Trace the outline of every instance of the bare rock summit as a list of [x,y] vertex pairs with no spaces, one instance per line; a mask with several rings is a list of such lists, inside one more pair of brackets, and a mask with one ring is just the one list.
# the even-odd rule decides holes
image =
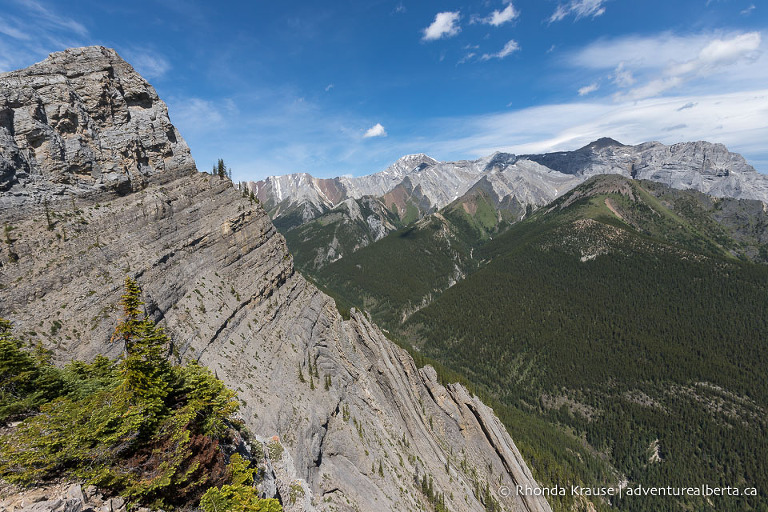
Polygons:
[[154,175],[167,180],[179,174],[192,172],[195,168],[188,146],[170,121],[167,108],[152,86],[113,50],[101,46],[70,49],[52,54],[45,60],[26,69],[0,74],[0,190],[10,193],[18,204],[30,201],[48,200],[55,196],[104,192],[128,193],[144,187]]

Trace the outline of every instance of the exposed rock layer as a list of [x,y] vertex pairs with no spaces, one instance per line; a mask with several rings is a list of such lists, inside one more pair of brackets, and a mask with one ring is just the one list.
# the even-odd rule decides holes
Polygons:
[[[61,154],[55,148],[61,131],[43,128],[33,157],[13,133],[2,139],[2,154],[10,163],[3,175],[8,190],[0,193],[0,216],[7,227],[0,255],[0,316],[10,318],[19,334],[53,348],[58,359],[87,358],[102,352],[117,357],[120,347],[107,343],[118,320],[117,306],[125,274],[135,276],[143,288],[148,312],[167,329],[174,341],[173,356],[201,360],[240,395],[244,421],[261,440],[275,436],[286,449],[273,452],[274,483],[287,510],[413,510],[427,506],[416,477],[430,475],[452,511],[485,510],[477,491],[487,486],[494,497],[509,510],[550,510],[545,500],[537,497],[506,496],[500,489],[518,484],[537,486],[513,442],[492,412],[460,386],[441,387],[431,369],[417,369],[409,355],[391,343],[363,314],[353,311],[349,320],[343,320],[333,301],[294,272],[292,258],[264,210],[236,192],[228,180],[188,171],[192,163],[184,143],[170,124],[157,133],[144,111],[145,99],[127,107],[131,119],[125,124],[122,108],[102,110],[102,102],[78,102],[78,119],[100,119],[99,126],[112,128],[75,139],[82,149],[99,138],[101,153],[79,157],[84,150]],[[96,47],[59,53],[28,70],[1,76],[5,95],[34,89],[34,83],[58,82],[62,70],[77,69],[65,81],[81,80],[81,90],[91,90],[89,83],[112,80],[98,54],[105,55],[122,84],[147,85],[111,51]],[[29,93],[13,112],[52,109],[57,97]],[[126,141],[140,141],[144,156],[119,160],[111,150]],[[153,146],[132,130],[156,135]],[[94,175],[94,164],[104,168],[112,170]],[[89,163],[89,175],[76,173]],[[160,105],[153,95],[149,104]]]

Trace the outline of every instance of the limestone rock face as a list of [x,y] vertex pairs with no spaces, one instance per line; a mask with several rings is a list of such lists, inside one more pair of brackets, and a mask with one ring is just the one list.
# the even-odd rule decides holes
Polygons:
[[[116,358],[122,348],[108,341],[119,319],[118,303],[126,274],[139,280],[148,313],[165,328],[175,342],[170,353],[178,360],[199,359],[240,395],[242,418],[259,441],[266,443],[267,466],[272,468],[260,487],[265,494],[280,496],[286,511],[307,510],[368,511],[429,509],[418,479],[427,475],[452,511],[484,510],[485,489],[507,510],[550,511],[544,498],[504,492],[517,484],[537,487],[512,440],[491,411],[459,385],[441,386],[430,368],[418,369],[410,355],[389,341],[363,313],[353,311],[346,320],[329,298],[295,272],[291,255],[262,207],[241,195],[228,180],[188,170],[191,162],[178,135],[170,153],[154,150],[145,168],[118,167],[115,176],[131,186],[108,188],[105,175],[82,177],[66,165],[80,157],[78,151],[51,156],[22,148],[15,132],[0,145],[3,155],[18,155],[0,198],[0,221],[5,227],[5,241],[0,246],[0,316],[11,320],[18,335],[52,348],[59,362],[103,353]],[[117,155],[105,141],[144,140],[134,132],[158,133],[127,105],[130,120],[125,123],[125,109],[82,101],[82,119],[94,119],[111,129],[99,132],[101,155]],[[93,90],[84,76],[100,84],[110,75],[92,54],[115,56],[110,50],[84,49],[53,55],[59,69],[80,69],[66,80],[80,81],[79,90]],[[13,112],[52,109],[45,96],[29,94],[25,103],[14,103]],[[62,136],[58,130],[41,129],[38,148],[52,148]],[[122,87],[124,92],[132,84],[147,84],[134,77]],[[2,77],[28,76],[29,69]],[[88,161],[114,163],[113,156]],[[15,92],[6,85],[3,94],[13,96]],[[115,60],[113,70],[127,68]]]
[[489,410],[459,386],[441,387],[430,369],[417,369],[410,355],[390,342],[361,312],[344,321],[332,300],[295,273],[282,236],[277,233],[263,209],[241,197],[226,180],[198,173],[103,203],[56,202],[49,206],[55,225],[48,231],[43,211],[25,218],[9,218],[16,262],[11,262],[4,251],[0,279],[0,316],[11,319],[17,331],[56,350],[58,359],[89,358],[100,352],[117,358],[122,347],[107,343],[120,317],[117,305],[126,273],[138,278],[149,313],[166,328],[174,340],[173,352],[181,359],[196,359],[208,366],[240,395],[243,419],[261,440],[277,436],[286,453],[273,462],[281,497],[297,482],[307,500],[299,500],[286,509],[388,510],[415,509],[424,498],[414,476],[433,476],[435,488],[446,494],[451,510],[483,510],[475,489],[488,485],[500,503],[512,510],[549,510],[544,500],[500,495],[499,489],[520,484],[536,485],[508,434]]
[[23,70],[0,74],[0,190],[12,192],[16,205],[29,200],[49,199],[54,195],[110,191],[125,193],[142,188],[153,175],[170,180],[172,174],[191,172],[195,166],[188,147],[169,120],[167,108],[150,85],[112,50],[101,47],[85,47],[51,54],[48,59]]
[[755,199],[768,203],[768,176],[758,173],[741,155],[729,152],[725,145],[703,141],[679,143],[668,146],[658,142],[649,142],[634,146],[624,145],[607,138],[601,139],[575,151],[551,153],[542,155],[530,155],[526,157],[552,169],[565,173],[586,178],[600,174],[618,174],[636,179],[646,179],[662,183],[678,189],[693,189],[718,197],[730,197],[738,199]]

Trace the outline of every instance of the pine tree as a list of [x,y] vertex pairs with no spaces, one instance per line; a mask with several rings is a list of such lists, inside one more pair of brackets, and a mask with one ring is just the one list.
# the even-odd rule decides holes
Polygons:
[[215,174],[222,178],[229,178],[229,174],[227,169],[224,163],[223,159],[218,159],[218,161],[214,169],[215,169]]
[[139,320],[143,303],[140,298],[141,289],[135,280],[125,277],[125,293],[122,297],[120,303],[123,307],[124,319],[117,327],[112,339],[122,339],[124,346],[124,356],[120,368],[123,379],[122,390],[139,401],[148,403],[151,413],[162,409],[163,401],[169,393],[171,385],[171,366],[164,356],[165,348],[170,344],[170,340],[163,330],[155,326],[153,321],[145,316]]

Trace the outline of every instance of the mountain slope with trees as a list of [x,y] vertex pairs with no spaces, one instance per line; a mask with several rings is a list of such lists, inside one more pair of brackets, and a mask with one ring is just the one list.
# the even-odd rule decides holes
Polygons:
[[[395,338],[464,377],[474,387],[516,413],[504,416],[513,430],[523,417],[536,417],[561,432],[571,432],[586,442],[594,459],[606,461],[631,485],[660,486],[708,485],[754,487],[762,493],[755,497],[683,498],[624,499],[616,503],[622,510],[697,509],[736,510],[759,509],[767,505],[766,484],[768,388],[764,378],[768,371],[764,342],[768,337],[768,266],[762,263],[766,251],[765,210],[758,201],[713,198],[694,191],[678,191],[656,183],[599,175],[486,242],[473,245],[476,267],[463,279],[404,320],[390,312],[407,304],[407,295],[391,291],[413,280],[423,265],[432,266],[431,254],[416,262],[417,254],[435,253],[433,240],[426,238],[404,257],[385,264],[396,252],[396,233],[323,270],[317,278],[348,304],[368,306]],[[554,441],[518,435],[520,444],[547,453]],[[447,276],[436,265],[424,275],[425,290]],[[596,480],[616,478],[604,470],[592,473]],[[567,485],[567,479],[552,472],[551,478]],[[344,266],[332,277],[326,272]]]

